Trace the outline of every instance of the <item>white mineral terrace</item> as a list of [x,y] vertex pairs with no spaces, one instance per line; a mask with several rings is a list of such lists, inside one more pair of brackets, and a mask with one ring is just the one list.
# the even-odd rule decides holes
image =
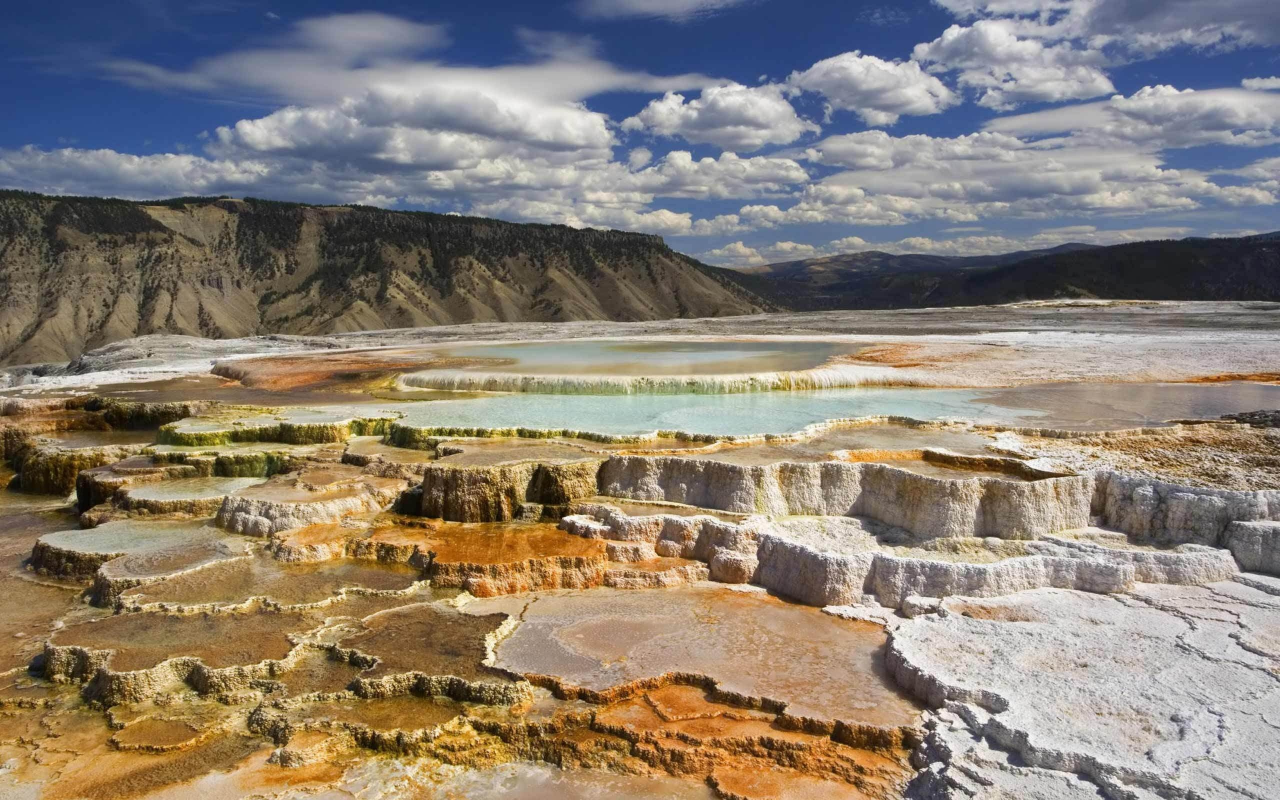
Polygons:
[[531,798],[826,798],[944,800],[1211,800],[1272,798],[1280,756],[1280,352],[1275,304],[1071,304],[940,311],[793,315],[644,324],[492,325],[213,343],[158,336],[112,346],[9,392],[0,409],[0,438],[14,487],[0,495],[0,797]]

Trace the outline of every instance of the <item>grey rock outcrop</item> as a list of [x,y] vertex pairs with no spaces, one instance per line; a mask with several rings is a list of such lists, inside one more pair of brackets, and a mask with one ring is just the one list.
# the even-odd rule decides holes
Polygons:
[[407,484],[399,479],[363,476],[312,489],[295,478],[279,476],[268,482],[225,498],[214,519],[218,527],[238,533],[256,536],[265,536],[311,525],[338,522],[349,516],[381,511],[391,507]]
[[576,535],[617,541],[650,543],[658,554],[698,559],[709,564],[711,579],[729,583],[753,583],[813,606],[855,605],[868,595],[884,605],[901,609],[911,597],[992,597],[1041,588],[1062,588],[1098,593],[1126,592],[1139,582],[1193,585],[1228,579],[1237,573],[1237,565],[1228,551],[1187,544],[1174,552],[1123,549],[1053,537],[1019,543],[1021,556],[999,558],[998,542],[977,540],[973,547],[985,563],[973,563],[941,553],[935,558],[900,555],[880,543],[875,532],[885,527],[863,519],[840,517],[772,521],[758,516],[737,524],[707,516],[656,515],[633,517],[604,504],[580,504],[573,509],[584,513],[564,517],[560,526]]
[[1273,521],[1280,520],[1280,490],[1240,491],[1187,487],[1146,478],[1130,476],[1110,471],[1096,472],[1093,512],[1108,526],[1125,532],[1140,540],[1166,544],[1190,543],[1219,546],[1228,527],[1232,522]]
[[878,463],[783,463],[755,466],[673,457],[617,456],[606,461],[600,471],[601,494],[631,499],[674,502],[734,512],[772,515],[865,516],[922,536],[1033,538],[1056,531],[1087,526],[1094,482],[1090,476],[1053,477],[1024,482],[984,477],[951,480],[931,477]]
[[1232,522],[1223,535],[1223,544],[1232,554],[1243,570],[1259,572],[1280,576],[1280,522]]
[[596,494],[597,471],[602,460],[590,459],[565,463],[544,463],[529,461],[485,467],[467,467],[438,464],[429,464],[423,472],[421,513],[426,516],[461,522],[498,522],[519,518],[523,504],[564,505],[577,498]]

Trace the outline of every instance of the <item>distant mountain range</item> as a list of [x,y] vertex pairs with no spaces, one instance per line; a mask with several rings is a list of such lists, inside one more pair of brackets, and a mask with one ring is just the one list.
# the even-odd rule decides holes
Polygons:
[[1048,249],[1022,251],[986,256],[958,257],[923,254],[892,254],[880,251],[866,251],[770,264],[763,266],[744,268],[739,272],[779,280],[804,281],[816,287],[838,283],[856,274],[882,274],[908,272],[936,272],[1001,266],[1040,256],[1093,248],[1093,245],[1071,243]]
[[1027,300],[1086,298],[1153,300],[1280,300],[1280,232],[1240,238],[1160,240],[1101,247],[1083,244],[1066,244],[1050,249],[977,257],[949,257],[917,254],[897,255],[873,251],[774,264],[740,271],[742,286],[776,304],[793,310],[880,309],[997,304]]
[[250,199],[184,198],[149,203],[0,191],[0,364],[67,361],[88,349],[127,337],[164,332],[223,338],[269,333],[317,334],[480,321],[638,320],[749,314],[778,308],[742,287],[735,272],[705,265],[672,250],[656,236],[363,207],[324,207]]
[[354,206],[335,207],[216,197],[139,202],[0,191],[0,364],[64,362],[92,348],[132,336],[163,332],[222,338],[271,333],[317,334],[480,321],[651,320],[678,317],[728,316],[782,310],[874,309],[991,304],[1034,299],[1075,298],[1280,301],[1280,233],[1243,238],[1145,242],[1107,247],[1071,244],[1045,250],[966,258],[867,252],[775,264],[741,271],[711,267],[674,251],[656,236]]

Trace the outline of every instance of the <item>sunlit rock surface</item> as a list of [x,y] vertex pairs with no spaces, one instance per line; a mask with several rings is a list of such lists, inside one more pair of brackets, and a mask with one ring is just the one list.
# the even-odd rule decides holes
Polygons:
[[1280,534],[1277,462],[1274,313],[1237,304],[1154,304],[1150,307],[1014,308],[887,315],[832,314],[671,323],[484,326],[218,344],[161,337],[109,347],[0,399],[0,450],[9,487],[0,499],[0,796],[32,798],[616,798],[1259,798],[1274,794]]
[[[950,709],[930,738],[925,757],[938,759],[919,780],[942,796],[963,796],[975,786],[1002,785],[1005,796],[1136,796],[1269,797],[1280,752],[1280,733],[1272,722],[1280,710],[1278,602],[1276,595],[1232,582],[1195,587],[1142,587],[1119,598],[1057,591],[1029,592],[992,601],[944,600],[941,613],[906,621],[893,632],[888,661],[897,681],[924,702]],[[983,756],[988,744],[1013,752],[1019,760]]]

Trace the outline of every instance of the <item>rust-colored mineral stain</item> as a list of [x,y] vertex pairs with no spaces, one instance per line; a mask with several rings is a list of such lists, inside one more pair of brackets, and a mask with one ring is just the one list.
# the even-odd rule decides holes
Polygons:
[[1021,608],[1007,604],[988,602],[978,599],[963,598],[947,601],[947,610],[969,618],[1000,622],[1016,623],[1023,622],[1046,622],[1050,621],[1045,615],[1033,608]]
[[629,728],[639,733],[659,734],[692,741],[731,739],[747,740],[765,738],[798,745],[831,744],[826,737],[787,730],[777,724],[775,715],[752,709],[737,707],[712,701],[705,689],[694,686],[674,684],[652,690],[639,697],[620,702],[599,713],[598,720],[607,725]]
[[316,563],[289,563],[277,561],[264,553],[253,557],[226,562],[190,572],[143,589],[130,598],[141,603],[166,603],[178,605],[237,602],[252,597],[266,597],[285,605],[314,603],[333,596],[342,589],[355,587],[379,591],[404,590],[420,579],[420,570],[405,565],[346,559]]
[[247,796],[258,796],[254,789],[291,789],[304,796],[314,795],[322,788],[338,781],[345,771],[346,764],[320,761],[295,767],[284,768],[271,764],[264,764],[257,769],[242,777],[241,784]]
[[703,562],[692,559],[687,559],[676,557],[657,557],[640,561],[628,562],[610,562],[609,568],[613,570],[639,572],[660,573],[682,568],[701,566]]
[[396,349],[354,350],[345,352],[270,356],[240,360],[221,368],[244,386],[278,392],[305,390],[315,391],[320,390],[358,392],[387,384],[397,374],[404,371],[462,366],[472,363],[470,359],[453,359],[441,358],[433,352]]
[[422,553],[433,552],[437,563],[482,564],[511,564],[533,559],[564,557],[587,557],[602,556],[606,549],[605,542],[571,535],[549,523],[468,523],[434,522],[427,528],[401,526],[375,529],[371,535],[371,540],[417,545]]
[[382,698],[337,700],[311,703],[291,711],[290,718],[300,722],[319,722],[362,725],[378,730],[401,730],[410,731],[434,728],[457,717],[466,711],[462,704],[445,698],[425,698],[408,695]]
[[365,620],[362,631],[341,641],[340,647],[354,649],[378,659],[377,665],[364,676],[373,677],[419,672],[430,675],[453,675],[464,679],[506,682],[510,680],[501,673],[482,665],[486,657],[485,638],[505,621],[506,614],[471,615],[461,613],[451,607],[422,603],[381,613]]
[[862,347],[854,353],[837,359],[858,363],[869,363],[890,366],[898,368],[921,366],[920,354],[925,350],[924,346],[902,343],[886,343]]
[[749,715],[756,718],[772,719],[771,715],[716,703],[709,699],[707,691],[701,687],[677,684],[673,684],[649,691],[645,695],[645,699],[664,720],[673,721],[714,717],[729,714]]
[[519,627],[496,647],[497,666],[525,674],[553,676],[563,684],[607,695],[629,685],[673,673],[701,675],[717,682],[723,691],[785,703],[789,715],[889,728],[915,724],[920,708],[893,686],[883,666],[886,633],[877,625],[834,618],[814,608],[796,605],[759,593],[698,586],[651,592],[629,592],[604,589],[542,597],[524,609]]
[[151,668],[170,658],[195,657],[211,668],[256,664],[262,661],[283,659],[293,647],[286,634],[310,628],[307,618],[300,614],[260,611],[249,613],[175,615],[144,613],[121,614],[66,627],[51,637],[54,644],[64,646],[79,646],[90,650],[113,651],[108,665],[115,671],[131,671]]
[[725,766],[717,768],[712,775],[713,785],[721,797],[732,797],[738,800],[887,800],[887,796],[878,792],[868,793],[849,783],[813,777],[797,771],[754,764],[750,766]]
[[1260,373],[1230,373],[1209,375],[1192,378],[1186,381],[1192,383],[1214,383],[1237,382],[1275,383],[1280,382],[1280,373],[1272,372],[1264,372]]
[[129,725],[114,734],[112,740],[120,749],[156,749],[165,750],[179,747],[193,741],[199,737],[201,732],[198,728],[185,721],[170,719],[148,718]]
[[650,761],[670,771],[694,777],[704,775],[722,791],[719,796],[763,798],[843,797],[887,799],[899,797],[911,773],[905,750],[872,751],[835,742],[826,735],[785,726],[782,719],[767,712],[740,707],[713,700],[706,688],[672,683],[601,709],[595,717],[595,725],[652,746]]
[[344,542],[349,539],[362,537],[366,534],[364,530],[343,525],[339,523],[318,523],[279,534],[278,538],[284,544],[297,547],[306,547],[316,545],[327,545]]
[[315,650],[306,653],[295,660],[289,670],[278,676],[277,680],[284,684],[286,690],[289,695],[297,696],[315,693],[335,693],[345,690],[361,673],[360,667],[330,657],[328,653],[321,650]]
[[47,787],[42,797],[48,800],[113,800],[143,796],[164,788],[173,787],[212,772],[230,769],[250,755],[266,746],[263,740],[227,733],[191,748],[160,754],[129,752],[94,752],[83,759],[85,763],[75,762]]

